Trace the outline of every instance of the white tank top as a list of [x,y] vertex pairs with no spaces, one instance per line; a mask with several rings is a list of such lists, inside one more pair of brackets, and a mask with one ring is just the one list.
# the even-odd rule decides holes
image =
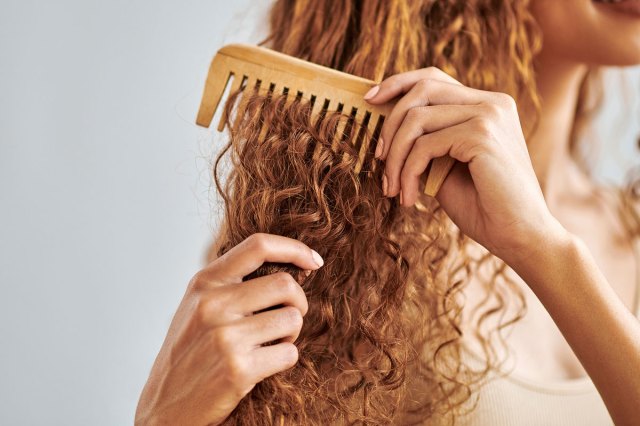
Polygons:
[[[610,425],[614,424],[599,393],[589,377],[551,382],[533,381],[513,373],[504,373],[501,377],[494,373],[479,390],[477,396],[477,404],[471,412],[459,418],[456,424],[471,426],[501,426],[511,425],[526,426],[530,425],[595,426]],[[637,283],[632,311],[640,320],[640,243],[636,242],[634,247],[637,260]],[[470,362],[479,358],[465,351]]]

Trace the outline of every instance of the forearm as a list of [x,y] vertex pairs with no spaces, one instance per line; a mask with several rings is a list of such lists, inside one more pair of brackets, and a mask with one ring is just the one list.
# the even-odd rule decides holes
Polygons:
[[526,259],[510,265],[531,288],[548,311],[598,389],[616,425],[630,424],[637,421],[638,407],[640,403],[640,324],[618,297],[606,280],[585,245],[571,234],[565,234],[560,237],[551,239],[545,238],[546,244]]

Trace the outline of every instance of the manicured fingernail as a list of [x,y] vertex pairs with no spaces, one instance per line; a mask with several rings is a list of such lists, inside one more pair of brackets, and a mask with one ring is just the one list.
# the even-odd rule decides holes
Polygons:
[[304,270],[305,277],[306,275],[307,277],[311,274],[311,270]]
[[384,142],[382,138],[383,137],[379,137],[376,148],[375,153],[375,158],[380,158],[380,157],[382,154],[384,147]]
[[383,174],[382,185],[383,195],[386,196],[387,196],[388,183],[386,175]]
[[379,85],[375,85],[377,86],[374,86],[365,94],[363,98],[366,100],[368,100],[372,98],[378,93],[379,89]]
[[312,250],[312,257],[314,261],[317,265],[319,267],[323,266],[324,262],[321,256],[314,250]]
[[400,204],[402,207],[403,203],[403,195],[401,190],[400,192]]

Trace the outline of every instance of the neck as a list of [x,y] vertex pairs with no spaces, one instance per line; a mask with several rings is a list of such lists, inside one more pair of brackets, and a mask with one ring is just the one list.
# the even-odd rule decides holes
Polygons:
[[551,57],[542,51],[536,61],[537,82],[542,102],[542,107],[537,129],[533,136],[529,138],[527,142],[533,166],[546,198],[548,202],[562,197],[571,188],[571,171],[576,172],[576,165],[570,154],[570,144],[572,127],[574,122],[575,112],[580,86],[588,70],[587,65],[560,60],[556,57]]

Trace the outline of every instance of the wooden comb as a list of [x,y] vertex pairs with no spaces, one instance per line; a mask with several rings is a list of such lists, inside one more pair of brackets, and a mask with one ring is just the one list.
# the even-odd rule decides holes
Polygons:
[[[372,136],[371,140],[375,143],[376,129],[379,131],[384,119],[391,111],[395,103],[394,101],[381,105],[371,105],[363,99],[364,94],[373,86],[377,84],[373,81],[309,62],[262,47],[238,44],[231,44],[223,47],[217,52],[211,63],[197,117],[196,123],[204,128],[209,126],[233,75],[229,94],[240,90],[248,92],[259,86],[262,93],[273,92],[295,93],[312,103],[311,117],[316,117],[323,111],[336,110],[352,116],[356,122],[361,123],[366,119],[366,125]],[[431,196],[435,196],[454,163],[452,157],[444,156],[433,160],[426,179],[424,193]],[[360,171],[368,146],[363,145],[360,149],[359,159],[356,165],[356,174]],[[244,92],[237,112],[236,125],[244,112],[243,103],[249,97]],[[224,109],[217,130],[223,132],[226,119]],[[336,131],[336,135],[341,135],[344,130],[344,120],[341,120]]]

